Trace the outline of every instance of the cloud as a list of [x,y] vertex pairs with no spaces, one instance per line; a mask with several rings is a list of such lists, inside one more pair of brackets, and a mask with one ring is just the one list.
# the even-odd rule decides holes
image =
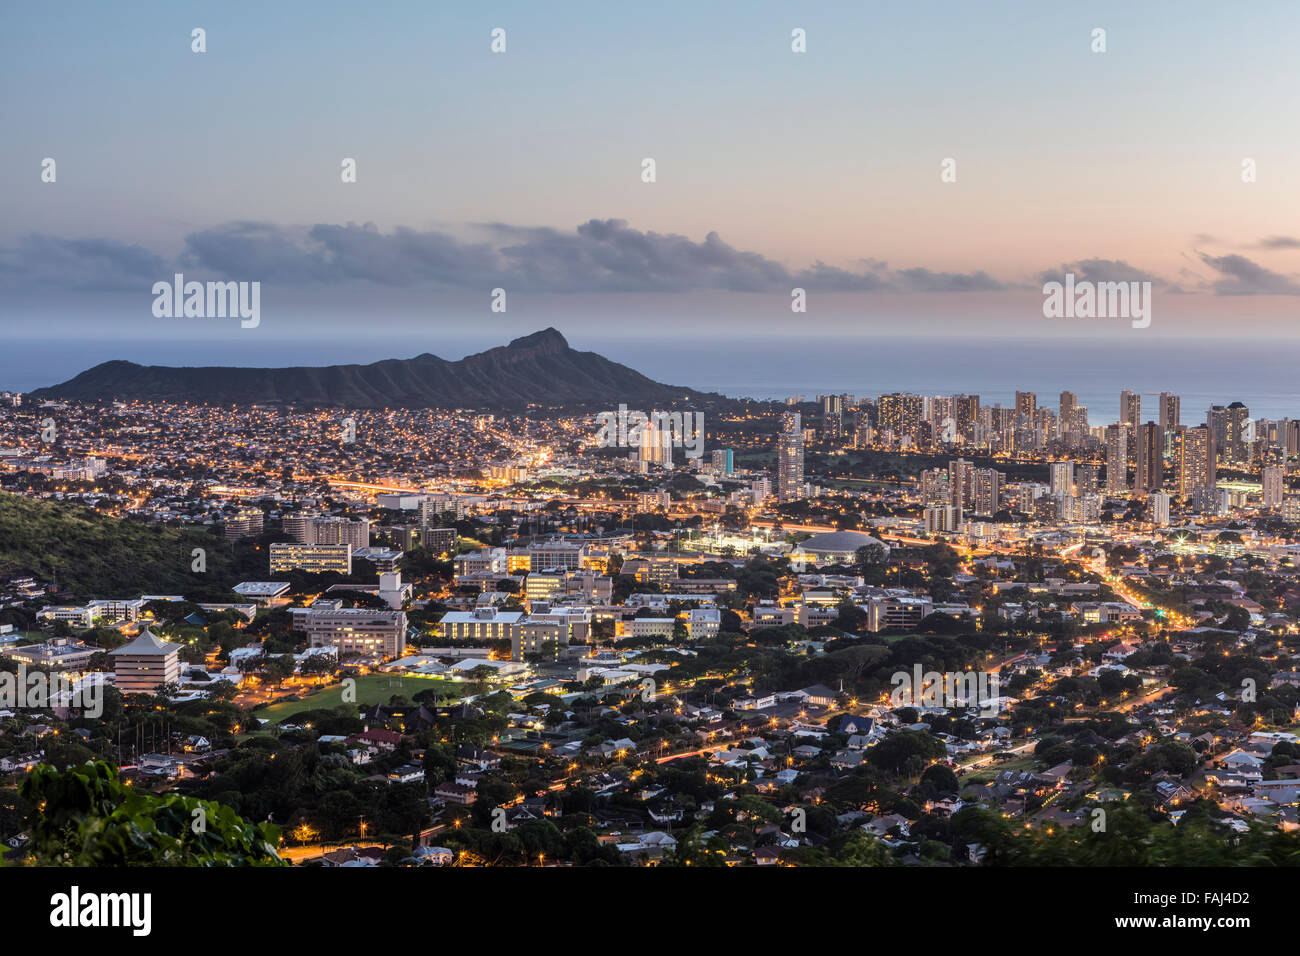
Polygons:
[[1198,251],[1200,260],[1216,272],[1220,277],[1210,282],[1209,287],[1216,295],[1255,295],[1259,294],[1300,295],[1300,284],[1293,278],[1267,269],[1245,257],[1234,254],[1216,257]]
[[1041,283],[1061,282],[1066,273],[1073,273],[1076,282],[1087,281],[1096,283],[1103,282],[1137,282],[1150,281],[1154,287],[1169,290],[1173,288],[1169,282],[1158,276],[1135,267],[1122,260],[1112,260],[1096,258],[1090,258],[1062,264],[1059,270],[1047,270],[1040,273],[1037,280]]
[[74,291],[133,291],[150,289],[152,283],[169,274],[170,267],[163,258],[139,246],[109,239],[65,239],[42,235],[31,235],[20,238],[11,248],[0,247],[0,285],[24,285],[42,288],[54,287]]
[[1280,249],[1300,249],[1300,239],[1287,236],[1271,236],[1263,239],[1257,244],[1256,248],[1277,250]]
[[473,240],[446,233],[401,227],[383,233],[371,223],[319,224],[308,227],[286,227],[264,222],[237,221],[190,233],[182,253],[172,262],[141,248],[109,240],[65,240],[33,235],[11,250],[0,249],[0,280],[80,290],[138,288],[181,271],[193,279],[216,278],[311,286],[363,281],[382,286],[480,290],[500,286],[512,291],[566,293],[733,291],[787,293],[796,286],[819,292],[979,292],[1012,288],[984,272],[950,273],[920,267],[892,270],[882,260],[861,259],[857,271],[819,262],[798,271],[756,252],[737,249],[712,231],[700,242],[681,235],[636,230],[620,219],[593,219],[571,230],[492,223],[473,226]]
[[906,291],[927,292],[967,292],[1004,290],[1010,287],[994,279],[982,270],[971,273],[939,273],[923,268],[903,269],[896,274]]

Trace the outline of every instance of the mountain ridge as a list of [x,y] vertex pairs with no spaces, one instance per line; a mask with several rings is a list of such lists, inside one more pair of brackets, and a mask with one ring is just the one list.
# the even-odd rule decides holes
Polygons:
[[228,404],[266,403],[363,408],[399,407],[512,408],[536,405],[645,403],[668,404],[714,397],[685,387],[665,385],[596,353],[573,350],[558,329],[547,328],[452,362],[427,352],[408,359],[386,359],[368,364],[258,368],[227,366],[147,366],[120,359],[105,361],[62,383],[32,391],[33,400],[65,399],[83,401],[146,399],[193,403]]

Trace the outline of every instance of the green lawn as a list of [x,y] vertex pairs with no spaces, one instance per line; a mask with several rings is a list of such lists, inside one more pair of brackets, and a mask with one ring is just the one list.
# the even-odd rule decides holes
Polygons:
[[983,784],[990,782],[1000,773],[1007,770],[1019,772],[1035,772],[1039,762],[1031,755],[1027,756],[1019,756],[1007,761],[996,761],[990,766],[984,767],[961,778],[962,785]]
[[[388,702],[391,697],[400,696],[409,700],[422,690],[435,689],[445,694],[458,696],[457,683],[435,678],[381,674],[371,674],[356,678],[356,705],[365,706]],[[256,712],[254,716],[276,723],[284,720],[296,714],[311,710],[336,708],[342,704],[343,684],[335,684],[299,700],[281,702]]]
[[7,637],[17,637],[20,644],[44,643],[51,638],[51,634],[38,631],[16,631],[8,633]]

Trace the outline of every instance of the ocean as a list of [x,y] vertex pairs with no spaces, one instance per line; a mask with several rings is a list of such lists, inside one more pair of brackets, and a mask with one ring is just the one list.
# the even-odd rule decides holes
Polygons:
[[[1116,420],[1121,389],[1143,392],[1143,417],[1155,418],[1155,394],[1169,390],[1181,396],[1184,423],[1200,423],[1209,405],[1245,402],[1253,417],[1300,417],[1300,342],[1292,339],[1159,339],[1137,335],[1116,341],[915,337],[835,337],[822,333],[807,336],[711,337],[706,333],[658,338],[596,333],[569,336],[571,346],[624,363],[659,381],[737,396],[781,400],[788,396],[848,393],[863,397],[902,390],[927,394],[978,393],[983,404],[1012,405],[1016,389],[1037,392],[1040,405],[1056,407],[1061,390],[1075,391],[1094,425]],[[0,347],[0,389],[26,391],[65,380],[104,360],[122,358],[144,364],[276,366],[369,362],[430,351],[450,360],[509,339],[489,328],[460,338],[441,334],[434,342],[359,333],[354,339],[324,337],[280,343],[236,337],[210,341],[56,339],[26,338]]]

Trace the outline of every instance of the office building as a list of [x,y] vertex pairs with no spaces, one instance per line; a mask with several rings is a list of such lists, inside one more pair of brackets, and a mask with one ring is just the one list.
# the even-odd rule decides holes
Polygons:
[[527,560],[526,569],[533,572],[549,571],[554,569],[575,570],[581,568],[583,559],[587,554],[586,546],[578,542],[558,540],[539,542],[532,542],[522,551]]
[[311,608],[295,608],[290,610],[294,628],[307,633],[309,646],[333,646],[341,657],[352,654],[370,657],[393,658],[401,656],[405,649],[407,624],[406,612],[399,610],[376,610],[337,607],[337,602],[319,601]]
[[113,661],[117,687],[122,694],[141,693],[155,693],[166,684],[179,684],[180,674],[179,654],[182,644],[165,642],[155,636],[146,628],[136,638],[109,653]]
[[296,570],[314,573],[332,571],[347,575],[352,573],[352,544],[313,544],[293,542],[289,543],[274,543],[269,546],[269,569],[272,574]]

